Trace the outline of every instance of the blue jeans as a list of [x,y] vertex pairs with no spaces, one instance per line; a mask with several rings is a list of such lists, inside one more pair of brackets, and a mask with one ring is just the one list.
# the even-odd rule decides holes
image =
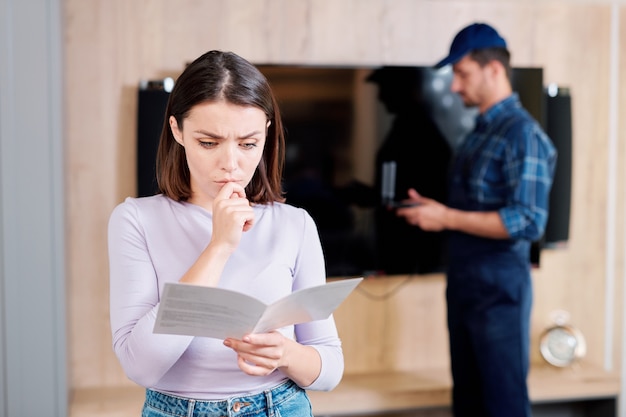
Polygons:
[[142,417],[288,417],[312,417],[312,407],[306,392],[292,381],[288,380],[272,389],[248,396],[232,397],[227,399],[206,401],[180,397],[162,393],[148,389],[146,393],[146,398],[142,412]]
[[512,254],[501,254],[485,260],[472,260],[450,268],[448,275],[447,300],[451,363],[453,382],[453,409],[455,417],[529,417],[531,412],[526,381],[529,368],[530,320],[532,301],[532,285],[528,267],[520,262]]

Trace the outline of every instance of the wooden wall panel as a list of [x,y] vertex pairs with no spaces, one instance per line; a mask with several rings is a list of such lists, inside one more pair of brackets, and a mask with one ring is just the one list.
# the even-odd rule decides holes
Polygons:
[[449,365],[445,305],[445,284],[442,278],[434,274],[416,279],[404,276],[390,277],[368,277],[337,310],[335,318],[342,340],[345,357],[345,372],[350,373],[381,372],[393,370],[443,369]]
[[[611,16],[610,6],[584,5],[565,9],[553,4],[542,7],[542,18],[536,24],[534,49],[537,55],[537,62],[545,62],[545,79],[570,88],[572,96],[573,147],[572,218],[570,233],[571,239],[567,248],[544,252],[543,266],[536,275],[535,290],[536,300],[534,314],[538,329],[540,323],[548,323],[553,310],[564,309],[570,312],[572,323],[580,327],[589,340],[589,359],[599,364],[603,363],[605,328],[598,323],[604,323],[605,285],[606,268],[605,264],[607,220],[606,216],[608,161],[609,48],[598,48],[597,45],[609,45]],[[579,51],[594,50],[593,58]]]
[[617,36],[620,43],[616,45],[618,54],[617,73],[619,86],[617,99],[618,103],[615,116],[616,120],[617,149],[618,153],[617,174],[617,180],[615,186],[617,202],[616,210],[617,214],[616,231],[616,250],[614,303],[616,307],[613,331],[615,335],[613,342],[613,362],[615,369],[622,369],[622,361],[626,360],[626,346],[623,332],[626,315],[626,306],[624,306],[624,297],[626,290],[626,194],[626,136],[626,89],[626,76],[625,72],[626,66],[626,3],[619,7],[619,29]]
[[[604,301],[606,236],[607,158],[609,67],[610,4],[602,1],[549,1],[393,0],[183,0],[174,2],[165,0],[65,0],[66,85],[68,264],[70,372],[73,387],[128,384],[112,353],[108,319],[108,281],[106,226],[111,209],[127,196],[134,194],[136,93],[139,80],[178,74],[189,60],[210,49],[230,49],[256,63],[367,64],[432,64],[445,55],[454,32],[474,19],[493,23],[509,41],[515,66],[543,66],[547,80],[571,87],[574,101],[574,181],[571,240],[568,248],[543,253],[542,268],[535,273],[534,339],[555,308],[571,309],[572,319],[589,336],[590,360],[601,364],[603,357],[605,324]],[[446,362],[445,327],[441,327],[432,339],[420,334],[428,331],[418,317],[405,317],[408,332],[396,331],[411,340],[402,340],[419,351],[396,350],[393,356],[382,357],[383,352],[359,348],[360,330],[350,331],[355,310],[371,312],[363,295],[355,294],[356,298],[338,312],[338,323],[346,329],[347,367],[356,371],[377,354],[377,367],[391,363],[418,367],[430,360],[438,365]],[[441,302],[442,277],[416,281],[396,295],[398,303],[376,304],[375,311],[414,303],[414,314],[425,315],[418,307],[426,300]],[[625,88],[622,80],[620,103],[622,115],[626,107]],[[621,177],[626,156],[622,146],[619,155]],[[442,304],[434,304],[437,320],[441,321]],[[624,143],[625,124],[620,120],[620,143]],[[621,7],[622,39],[624,39],[625,11]],[[618,217],[623,231],[623,201]],[[623,55],[620,76],[626,79]],[[366,326],[356,315],[354,326]]]

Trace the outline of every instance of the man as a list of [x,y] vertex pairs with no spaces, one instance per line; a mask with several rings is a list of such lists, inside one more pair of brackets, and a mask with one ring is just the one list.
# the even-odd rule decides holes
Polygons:
[[453,410],[455,416],[530,416],[530,406],[526,381],[529,367],[530,321],[532,294],[529,253],[531,242],[542,237],[547,220],[549,193],[552,183],[556,160],[556,150],[537,122],[522,108],[517,93],[512,91],[510,76],[510,56],[505,40],[490,25],[475,23],[461,30],[452,41],[449,55],[435,66],[440,67],[452,64],[454,72],[451,90],[459,94],[466,106],[476,106],[479,111],[475,127],[459,147],[452,165],[447,206],[424,197],[415,190],[409,190],[409,200],[419,206],[397,210],[397,214],[412,224],[429,231],[448,231],[447,307],[453,389]]

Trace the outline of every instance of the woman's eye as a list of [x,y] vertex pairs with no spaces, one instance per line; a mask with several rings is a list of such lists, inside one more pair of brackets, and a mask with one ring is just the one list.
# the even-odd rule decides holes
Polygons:
[[214,147],[216,144],[216,142],[210,141],[199,141],[199,144],[203,147],[207,148]]
[[258,145],[255,143],[242,143],[242,147],[244,147],[246,149],[252,149],[256,147]]

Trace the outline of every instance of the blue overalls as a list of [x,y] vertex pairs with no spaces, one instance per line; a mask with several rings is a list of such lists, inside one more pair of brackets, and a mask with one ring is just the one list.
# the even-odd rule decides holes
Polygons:
[[[532,301],[532,288],[529,257],[530,242],[526,240],[504,240],[488,239],[457,232],[449,232],[449,262],[446,293],[453,388],[453,408],[455,416],[499,416],[503,417],[530,416],[530,408],[526,383],[529,366],[530,316]],[[468,192],[466,167],[458,161],[453,165],[449,198],[449,206],[463,210],[480,211],[494,210],[471,199]]]

